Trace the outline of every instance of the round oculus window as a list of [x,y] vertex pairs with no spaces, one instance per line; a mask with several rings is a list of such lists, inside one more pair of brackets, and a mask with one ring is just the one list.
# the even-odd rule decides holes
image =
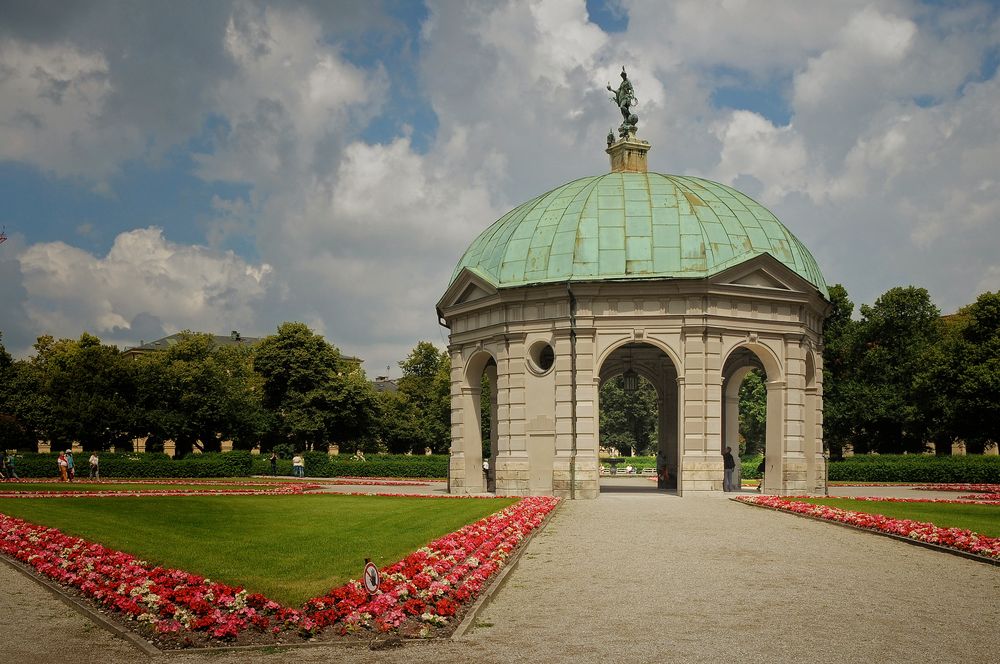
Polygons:
[[546,342],[540,341],[530,345],[528,356],[530,368],[537,374],[544,374],[548,372],[554,364],[554,349]]

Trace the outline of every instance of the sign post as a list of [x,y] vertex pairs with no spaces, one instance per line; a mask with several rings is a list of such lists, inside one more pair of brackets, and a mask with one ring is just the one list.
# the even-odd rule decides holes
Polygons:
[[370,559],[366,558],[365,563],[363,579],[366,590],[371,595],[375,594],[378,591],[380,583],[380,572],[374,563],[372,563]]

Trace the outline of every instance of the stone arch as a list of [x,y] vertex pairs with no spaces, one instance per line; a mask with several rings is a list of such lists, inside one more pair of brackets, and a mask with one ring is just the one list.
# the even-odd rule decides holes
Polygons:
[[[461,382],[458,387],[462,417],[462,435],[457,441],[453,435],[452,457],[459,459],[464,471],[463,492],[468,493],[477,493],[495,489],[496,460],[498,451],[498,421],[497,358],[488,350],[477,346],[466,358]],[[490,443],[492,458],[488,473],[483,472],[483,453],[481,399],[481,382],[484,372],[488,376],[490,387],[491,418]]]
[[741,349],[746,349],[754,354],[760,362],[765,373],[768,381],[775,381],[784,380],[784,373],[781,360],[774,351],[767,345],[758,341],[752,341],[748,340],[738,342],[734,344],[727,350],[722,353],[723,359],[723,366],[725,366],[727,361],[737,352]]
[[[680,368],[675,355],[666,344],[643,338],[628,338],[614,343],[601,354],[593,375],[595,400],[595,429],[600,445],[600,387],[608,380],[623,373],[629,366],[652,385],[657,395],[658,449],[666,454],[668,474],[671,484],[676,481],[680,460],[680,414],[678,379]],[[630,347],[641,354],[627,361],[623,353]],[[660,483],[658,488],[665,489],[667,483]]]
[[766,376],[765,385],[767,390],[764,453],[765,468],[763,489],[764,493],[782,493],[784,468],[785,395],[786,387],[780,360],[769,346],[753,341],[736,343],[724,356],[722,367],[723,397],[723,439],[721,447],[729,446],[738,451],[738,445],[731,444],[738,441],[739,389],[747,373],[755,368],[761,369]]
[[659,340],[652,338],[633,338],[629,337],[614,342],[604,349],[595,360],[595,365],[598,369],[594,376],[600,376],[600,367],[603,367],[607,359],[617,350],[631,344],[644,344],[652,346],[662,351],[671,362],[679,375],[683,375],[683,365],[677,353],[667,344]]

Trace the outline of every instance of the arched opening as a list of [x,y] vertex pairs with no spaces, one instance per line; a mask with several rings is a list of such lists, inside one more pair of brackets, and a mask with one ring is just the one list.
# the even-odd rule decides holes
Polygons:
[[810,350],[806,355],[805,367],[804,430],[803,447],[806,459],[807,485],[809,491],[816,493],[823,493],[826,485],[825,465],[826,461],[822,444],[822,436],[820,430],[819,403],[820,397],[817,382],[817,373],[814,355]]
[[731,490],[742,491],[741,452],[756,453],[755,457],[763,455],[763,478],[759,485],[762,492],[779,493],[782,483],[782,434],[784,386],[776,360],[766,348],[747,345],[735,348],[726,359],[722,373],[722,391],[723,397],[721,455],[729,446],[737,461]]
[[644,342],[629,342],[616,348],[604,358],[598,373],[597,431],[599,439],[601,474],[601,491],[656,491],[676,488],[679,460],[678,437],[678,409],[677,368],[665,350]]
[[464,493],[492,492],[496,490],[496,463],[499,439],[497,421],[497,364],[492,355],[485,351],[477,351],[467,360],[464,381],[461,388],[462,407],[461,411],[464,419],[462,428],[461,449],[455,449],[453,444],[452,454],[461,453],[464,460]]

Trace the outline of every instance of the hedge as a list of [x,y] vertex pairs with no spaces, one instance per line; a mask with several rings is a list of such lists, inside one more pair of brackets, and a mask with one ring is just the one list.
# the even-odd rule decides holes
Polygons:
[[[646,468],[656,468],[656,460],[655,456],[634,456],[632,457],[621,456],[613,458],[618,460],[617,466],[619,471],[624,471],[625,467],[630,465],[639,470]],[[600,464],[611,467],[610,461],[613,457],[600,457]]]
[[[179,460],[172,460],[167,454],[147,453],[100,453],[100,473],[102,478],[173,478],[236,477],[249,476],[252,466],[252,455],[246,451],[234,451],[223,453],[209,453],[198,455],[191,455]],[[15,472],[22,478],[58,477],[57,462],[58,454],[19,454],[16,459]],[[87,478],[89,471],[89,452],[74,453],[76,478]]]
[[[334,477],[353,476],[360,477],[447,478],[449,455],[369,455],[366,461],[354,461],[351,456],[343,455],[331,456],[321,452],[306,452],[304,456],[305,464],[305,476],[310,477]],[[253,458],[253,475],[269,475],[271,471],[269,456],[262,454]],[[279,459],[277,469],[279,475],[291,475],[292,471],[291,460]]]
[[1000,483],[1000,456],[967,455],[962,456],[906,455],[857,455],[829,463],[829,481],[932,483]]

